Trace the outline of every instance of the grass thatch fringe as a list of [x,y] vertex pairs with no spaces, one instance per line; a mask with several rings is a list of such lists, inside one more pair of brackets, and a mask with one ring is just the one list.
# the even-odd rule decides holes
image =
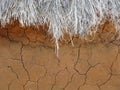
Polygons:
[[54,38],[58,49],[58,41],[62,36],[63,38],[64,33],[68,33],[71,35],[79,34],[81,38],[88,34],[94,33],[98,30],[97,29],[93,31],[90,30],[91,26],[95,26],[96,27],[104,20],[109,17],[109,20],[115,24],[117,32],[118,31],[120,31],[120,8],[120,0],[0,0],[0,19],[1,25],[3,25],[4,27],[5,24],[10,22],[10,18],[18,19],[22,26],[26,25],[30,26],[31,25],[35,25],[35,26],[39,25],[48,24],[49,26],[49,33],[53,34],[53,40]]

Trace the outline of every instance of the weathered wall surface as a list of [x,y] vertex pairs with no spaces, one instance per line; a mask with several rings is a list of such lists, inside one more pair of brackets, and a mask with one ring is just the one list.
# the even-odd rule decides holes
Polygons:
[[59,57],[56,56],[53,42],[52,41],[50,36],[46,35],[46,31],[40,27],[41,28],[38,32],[36,29],[35,31],[33,27],[22,28],[17,25],[9,25],[3,28],[1,28],[0,33],[0,90],[120,90],[120,53],[119,40],[116,40],[117,35],[114,30],[113,25],[107,22],[104,25],[100,27],[100,31],[95,34],[94,39],[93,41],[92,38],[94,37],[89,37],[89,41],[80,40],[77,36],[73,37],[73,41],[75,45],[73,48],[66,34],[65,41],[61,42],[60,43]]

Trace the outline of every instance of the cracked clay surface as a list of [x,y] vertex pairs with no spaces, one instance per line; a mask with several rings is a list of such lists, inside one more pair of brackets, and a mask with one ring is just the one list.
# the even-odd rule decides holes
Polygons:
[[60,42],[60,46],[59,55],[58,57],[56,56],[54,46],[50,38],[50,36],[46,36],[44,31],[37,31],[30,27],[28,28],[22,28],[16,25],[8,25],[7,27],[1,28],[0,33],[0,90],[120,90],[120,53],[119,40],[115,40],[116,38],[112,36],[115,34],[112,24],[108,23],[107,23],[103,26],[101,26],[102,30],[104,27],[104,30],[99,31],[96,35],[94,41],[85,42],[74,37],[72,41],[76,44],[73,48],[69,40],[67,39],[68,37],[66,36],[66,41]]

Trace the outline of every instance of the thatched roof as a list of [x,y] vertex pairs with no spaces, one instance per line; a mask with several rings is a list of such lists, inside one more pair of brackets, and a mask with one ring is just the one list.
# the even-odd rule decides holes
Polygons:
[[[71,36],[77,34],[79,34],[80,37],[83,37],[88,34],[95,33],[97,30],[97,26],[103,22],[107,19],[115,24],[117,32],[118,31],[120,31],[120,27],[119,29],[120,23],[120,0],[0,0],[0,22],[3,26],[7,23],[9,23],[11,18],[19,20],[19,21],[22,26],[26,25],[30,26],[31,25],[36,25],[34,26],[47,24],[49,25],[49,29],[48,31],[53,34],[53,38],[55,39],[57,47],[58,47],[58,40],[61,38],[59,37],[63,37],[64,33],[69,33],[70,35]],[[91,27],[96,27],[95,30],[91,31]]]

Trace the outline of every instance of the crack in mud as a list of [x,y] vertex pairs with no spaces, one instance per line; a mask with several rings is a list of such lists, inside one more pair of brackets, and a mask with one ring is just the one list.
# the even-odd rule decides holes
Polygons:
[[70,79],[67,83],[63,89],[64,90],[67,88],[67,87],[72,81],[75,74],[73,73]]
[[23,89],[25,90],[25,87],[30,80],[30,75],[28,71],[25,66],[22,53],[23,53],[24,44],[23,46],[23,43],[20,50],[21,62],[23,67],[26,73],[27,73],[28,79],[23,86]]
[[15,74],[18,80],[19,80],[19,77],[17,73],[13,70],[12,66],[8,66],[8,67],[11,71],[11,72]]
[[74,67],[73,67],[76,72],[80,75],[84,75],[82,74],[77,70],[76,65],[77,65],[80,58],[80,47],[82,46],[79,46],[77,54],[77,58],[75,64],[74,62]]
[[[101,87],[107,83],[108,82],[109,82],[112,76],[113,75],[114,75],[112,72],[112,68],[114,64],[118,58],[119,52],[119,50],[118,50],[116,55],[115,58],[115,59],[112,63],[109,69],[110,69],[110,73],[109,77],[106,81],[99,85],[98,86],[101,90]],[[119,48],[119,47],[118,46],[118,48]]]

